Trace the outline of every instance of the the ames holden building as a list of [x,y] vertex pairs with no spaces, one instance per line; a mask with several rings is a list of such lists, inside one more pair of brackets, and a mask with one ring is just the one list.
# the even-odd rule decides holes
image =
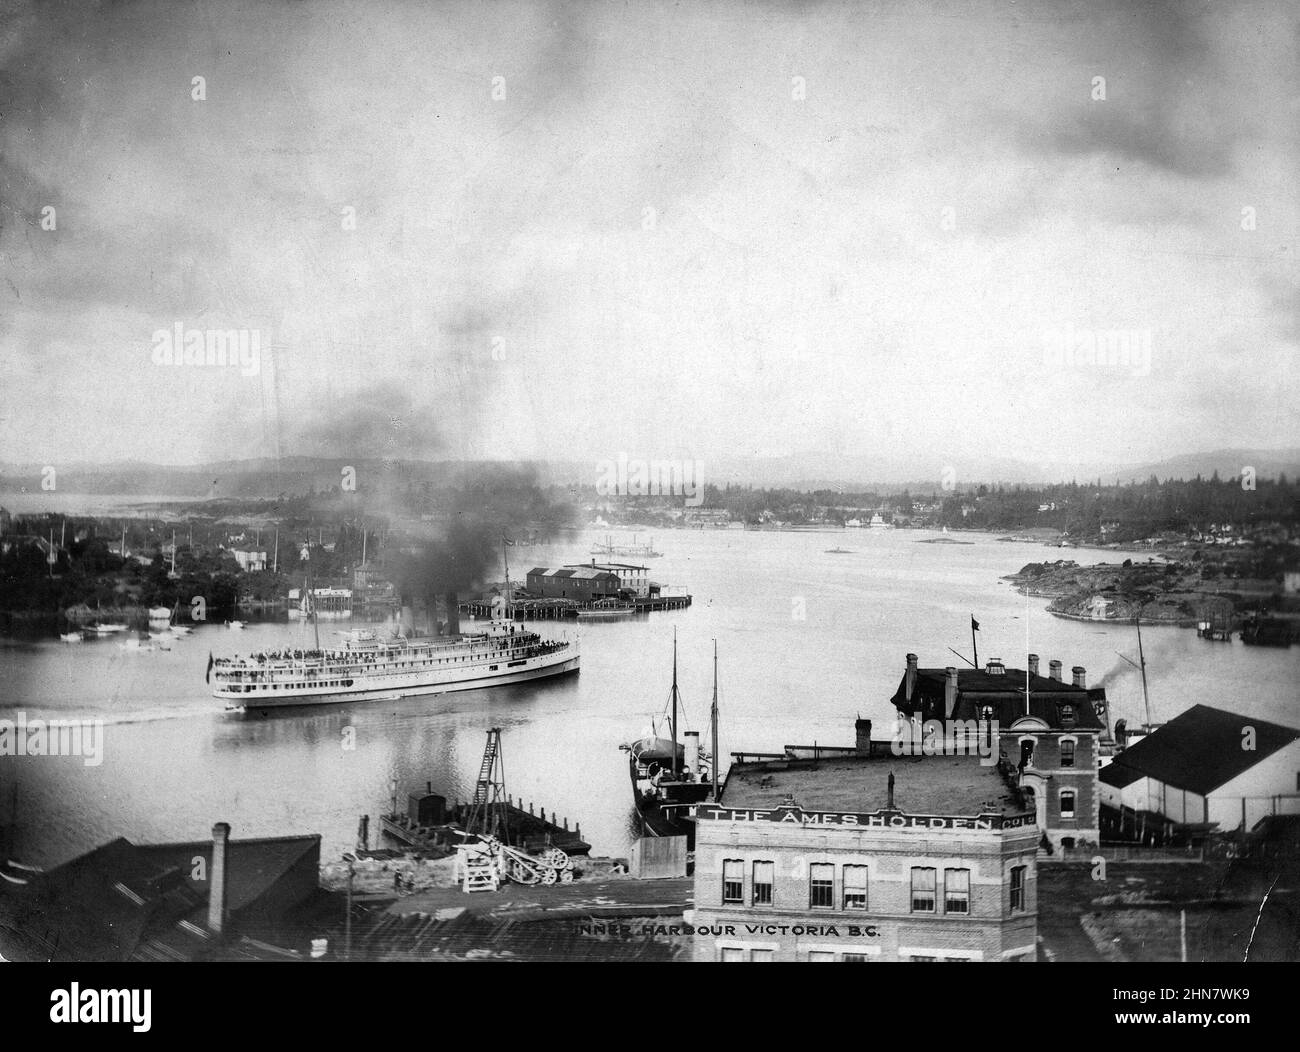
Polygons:
[[786,759],[733,764],[719,803],[701,805],[697,812],[694,927],[711,932],[694,940],[697,960],[746,961],[1026,961],[1035,959],[1036,927],[1035,856],[1041,834],[1034,816],[997,767],[982,765],[978,756],[895,757],[878,741],[868,755],[815,759]]
[[981,757],[973,747],[937,755],[897,755],[894,741],[871,741],[871,721],[858,720],[855,746],[834,749],[787,746],[784,755],[736,756],[717,802],[699,805],[696,815],[695,909],[688,918],[695,929],[695,959],[709,961],[1034,961],[1037,935],[1036,853],[1096,841],[1097,740],[1106,730],[1104,691],[1087,689],[1081,667],[1070,684],[1063,681],[1058,661],[1044,678],[1032,654],[1026,670],[1007,669],[996,659],[984,670],[923,669],[911,654],[893,705],[915,727],[923,720],[996,720],[996,744]]

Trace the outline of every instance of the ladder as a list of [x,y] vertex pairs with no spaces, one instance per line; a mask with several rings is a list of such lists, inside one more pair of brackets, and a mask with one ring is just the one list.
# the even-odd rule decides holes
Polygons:
[[501,732],[499,728],[488,729],[485,748],[475,787],[470,813],[465,825],[465,833],[470,834],[479,833],[498,837],[509,844],[506,808],[507,804],[504,785],[504,771],[501,744]]

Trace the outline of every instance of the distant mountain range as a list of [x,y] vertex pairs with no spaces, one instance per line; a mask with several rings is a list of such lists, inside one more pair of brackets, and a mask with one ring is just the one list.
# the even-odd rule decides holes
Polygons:
[[[1032,484],[1100,480],[1110,483],[1157,478],[1229,477],[1238,476],[1246,465],[1254,468],[1258,478],[1300,477],[1300,448],[1276,450],[1230,449],[1181,455],[1152,463],[1123,465],[1088,463],[1038,464],[1010,459],[968,457],[941,464],[884,460],[867,456],[799,454],[775,458],[727,456],[693,466],[704,482],[813,490],[895,490],[907,487],[920,491],[940,490],[948,476],[959,489],[978,484]],[[408,483],[439,482],[469,465],[463,462],[355,460],[294,456],[286,458],[215,462],[189,466],[126,462],[107,464],[71,464],[57,467],[58,492],[199,499],[234,498],[271,498],[338,486],[344,466],[355,467],[360,486],[368,476]],[[528,462],[541,484],[586,488],[595,486],[600,474],[597,460]],[[0,492],[40,492],[46,465],[0,463]]]

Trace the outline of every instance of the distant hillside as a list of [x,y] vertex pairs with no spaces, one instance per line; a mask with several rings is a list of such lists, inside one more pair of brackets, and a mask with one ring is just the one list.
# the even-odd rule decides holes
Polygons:
[[[1154,463],[1122,466],[1093,464],[1041,465],[1011,459],[963,457],[941,464],[920,461],[901,462],[863,456],[800,454],[776,458],[725,456],[699,462],[701,482],[722,486],[733,484],[802,490],[938,489],[944,485],[946,471],[960,490],[979,484],[1034,484],[1102,479],[1106,483],[1134,480],[1207,477],[1217,471],[1222,479],[1239,475],[1244,466],[1254,466],[1258,477],[1300,477],[1300,449],[1268,450],[1229,449],[1178,456]],[[71,464],[58,467],[57,486],[61,492],[118,495],[165,495],[180,498],[270,498],[339,486],[343,466],[355,467],[360,482],[368,477],[408,483],[438,482],[473,464],[451,462],[293,457],[221,462],[187,466],[126,462],[110,464]],[[599,476],[596,460],[586,461],[546,461],[521,464],[535,470],[538,483],[584,489],[594,487]],[[0,464],[0,493],[41,490],[43,464]]]

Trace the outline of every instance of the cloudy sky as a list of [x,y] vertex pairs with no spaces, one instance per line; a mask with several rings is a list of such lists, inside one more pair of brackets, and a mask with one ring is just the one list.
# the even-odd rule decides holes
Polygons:
[[[1300,446],[1296,245],[1300,125],[1294,4],[964,2],[902,3],[197,3],[31,4],[0,2],[0,460],[46,463],[127,458],[179,463],[294,453],[592,458],[838,452],[944,463],[974,454],[1042,461],[1140,461],[1226,446]],[[260,353],[252,367],[157,363],[160,330],[255,330]],[[1111,356],[1089,362],[1089,339],[1100,335]],[[1051,333],[1073,333],[1070,356]]]

